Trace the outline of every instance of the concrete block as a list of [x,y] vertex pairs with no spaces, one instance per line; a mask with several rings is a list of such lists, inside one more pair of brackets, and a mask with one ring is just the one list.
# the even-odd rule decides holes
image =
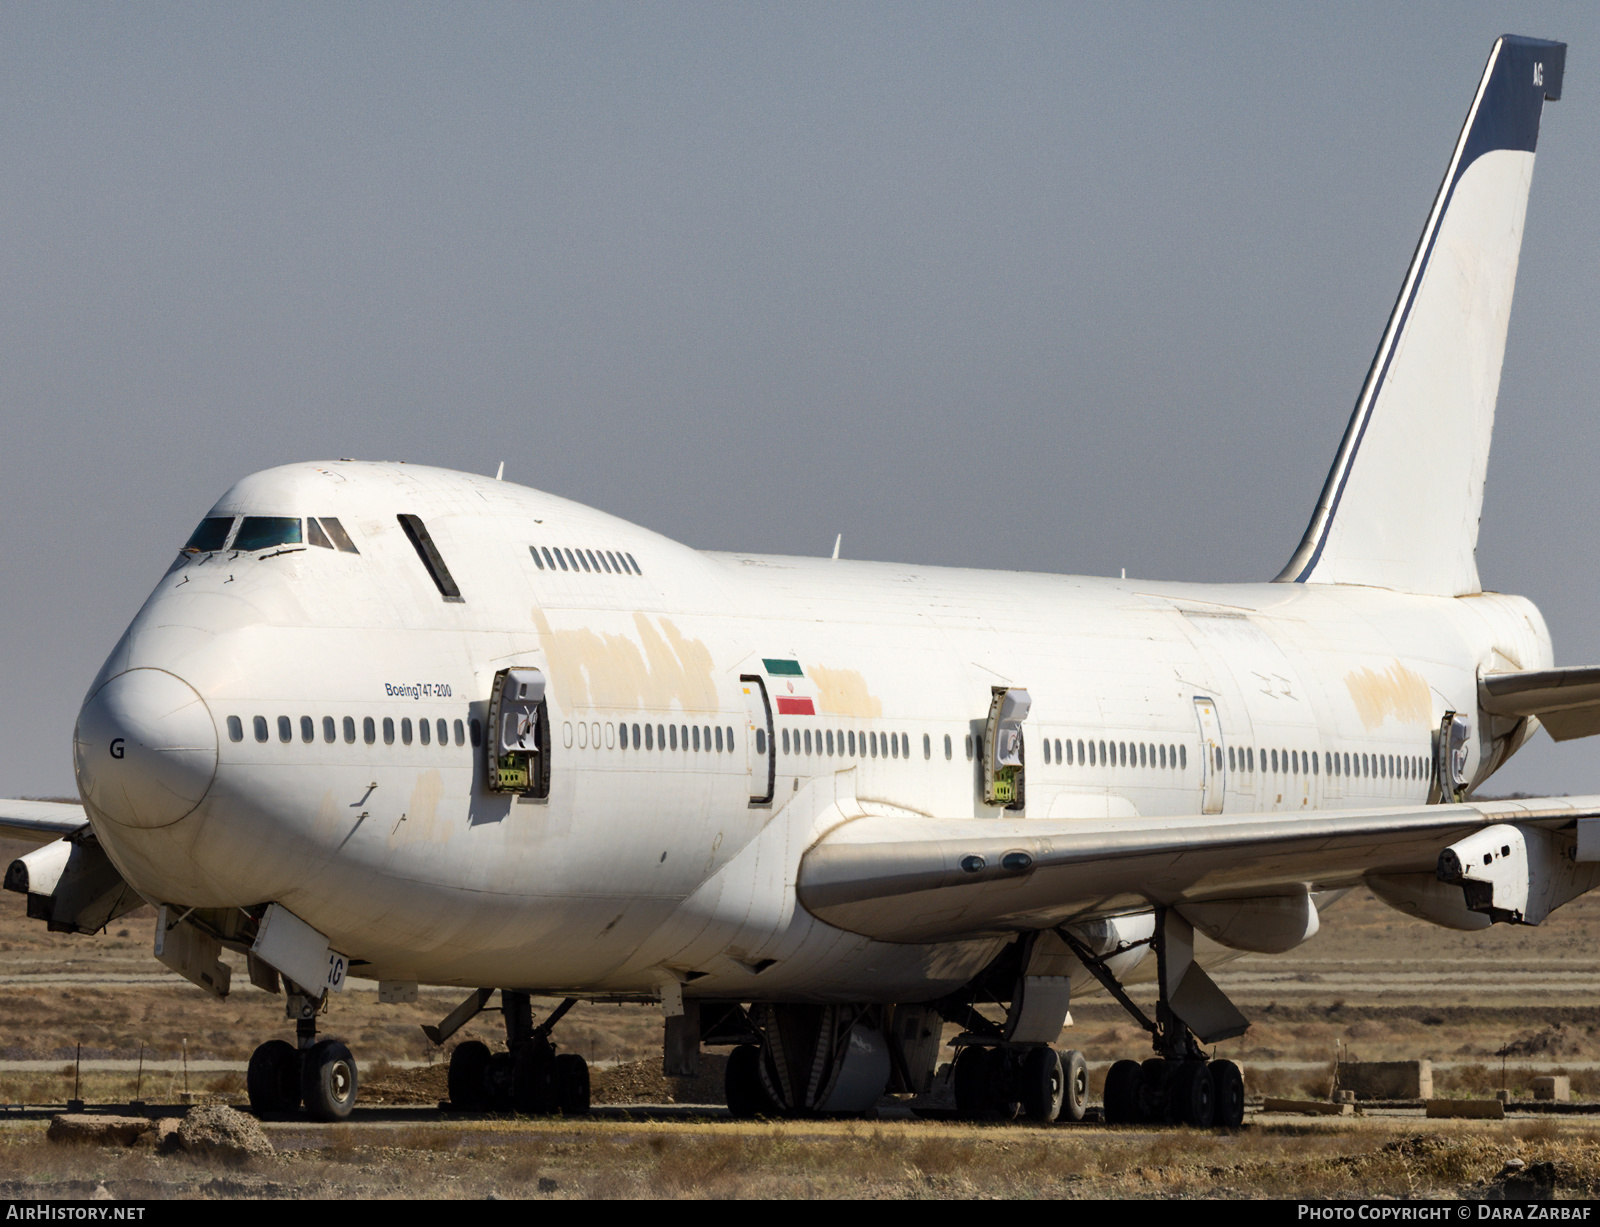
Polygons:
[[1354,1114],[1354,1104],[1347,1102],[1333,1102],[1314,1100],[1298,1100],[1267,1097],[1263,1100],[1262,1112],[1271,1112],[1310,1115],[1349,1116]]
[[1337,1064],[1336,1084],[1338,1088],[1353,1091],[1358,1100],[1381,1099],[1431,1099],[1433,1095],[1433,1076],[1431,1060],[1421,1059],[1412,1061],[1374,1062],[1341,1062]]
[[95,1145],[134,1146],[147,1134],[152,1135],[156,1132],[156,1122],[147,1118],[102,1115],[64,1114],[52,1118],[46,1137],[49,1142]]
[[1426,1117],[1431,1118],[1457,1118],[1503,1120],[1505,1116],[1505,1103],[1498,1099],[1482,1100],[1428,1099],[1426,1106]]
[[1559,1102],[1569,1102],[1571,1098],[1570,1077],[1565,1075],[1538,1076],[1532,1079],[1533,1096],[1535,1100]]

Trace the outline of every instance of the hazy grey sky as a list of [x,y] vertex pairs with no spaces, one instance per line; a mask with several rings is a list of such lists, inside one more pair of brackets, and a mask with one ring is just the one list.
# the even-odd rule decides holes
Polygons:
[[[1486,585],[1535,598],[1552,624],[1559,663],[1600,663],[1594,467],[1600,283],[1600,5],[319,5],[9,5],[0,10],[0,220],[4,702],[0,707],[0,796],[71,792],[70,730],[86,684],[197,519],[236,478],[285,461],[343,456],[402,459],[493,473],[602,507],[701,547],[825,554],[839,531],[852,557],[1199,580],[1271,578],[1303,531],[1493,39],[1505,31],[1569,41],[1565,98],[1545,109],[1478,556]],[[1540,739],[1497,779],[1504,788],[1600,793],[1600,744]]]

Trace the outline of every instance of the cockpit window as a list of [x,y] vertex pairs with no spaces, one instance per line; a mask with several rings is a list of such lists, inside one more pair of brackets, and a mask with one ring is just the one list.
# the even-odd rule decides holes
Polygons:
[[307,542],[312,546],[351,553],[359,553],[337,518],[325,516],[318,518],[308,517],[306,521]]
[[322,515],[319,524],[338,551],[355,554],[359,552],[337,518]]
[[225,543],[228,533],[234,522],[233,517],[208,517],[200,523],[183,548],[183,552],[192,554],[220,550]]
[[233,550],[249,551],[302,542],[301,522],[299,518],[277,517],[245,517],[233,542]]

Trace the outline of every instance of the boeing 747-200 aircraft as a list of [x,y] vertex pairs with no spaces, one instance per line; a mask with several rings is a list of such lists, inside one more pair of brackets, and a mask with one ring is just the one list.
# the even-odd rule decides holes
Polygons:
[[[465,1000],[428,1034],[441,1045],[499,992],[507,1049],[460,1043],[449,1060],[450,1099],[461,1108],[584,1112],[590,1096],[583,1059],[555,1051],[559,1008],[535,1024],[530,997],[661,1002],[669,1070],[692,1069],[704,1045],[728,1045],[727,1104],[736,1115],[868,1110],[886,1093],[929,1089],[947,1020],[959,1023],[952,1091],[961,1112],[1081,1119],[1087,1087],[1083,1055],[1056,1050],[1074,993],[1109,991],[1150,1031],[1154,1058],[1116,1062],[1104,1087],[1106,1120],[1239,1124],[1245,1103],[1240,1069],[1202,1048],[1248,1026],[1194,956],[1197,932],[1231,951],[1286,952],[1316,933],[1325,906],[1360,883],[1400,910],[1455,929],[1533,923],[1600,882],[1600,797],[1478,803],[1471,794],[1543,725],[1557,740],[1600,733],[1600,668],[1555,668],[1547,626],[1530,600],[1481,590],[1474,552],[1508,320],[1542,105],[1560,96],[1565,45],[1507,35],[1496,42],[1302,545],[1273,582],[1231,585],[1163,583],[696,551],[598,511],[494,479],[409,465],[350,461],[288,465],[244,478],[207,513],[90,685],[73,742],[81,806],[3,802],[1,828],[39,843],[4,879],[53,930],[92,932],[145,901],[158,908],[155,957],[213,995],[231,991],[224,949],[244,956],[253,986],[285,994],[298,1042],[263,1042],[249,1065],[255,1107],[341,1118],[357,1099],[357,1061],[317,1026],[350,975],[376,981],[384,1001],[413,1000],[420,984],[460,986]],[[1139,978],[1158,984],[1153,1018],[1123,992]]]

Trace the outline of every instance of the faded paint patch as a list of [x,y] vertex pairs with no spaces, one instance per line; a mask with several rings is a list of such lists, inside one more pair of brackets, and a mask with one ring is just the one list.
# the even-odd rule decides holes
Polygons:
[[832,669],[808,664],[807,673],[818,688],[818,700],[821,707],[828,714],[860,718],[874,718],[883,716],[882,700],[870,693],[864,676],[858,671],[847,669]]
[[1396,662],[1387,670],[1380,674],[1368,668],[1346,674],[1345,683],[1365,728],[1369,730],[1377,729],[1389,717],[1404,723],[1427,725],[1431,723],[1430,689],[1425,678]]
[[443,793],[441,773],[435,768],[419,772],[402,819],[394,824],[388,836],[388,846],[393,848],[420,843],[449,843],[453,831],[451,824],[437,821],[439,804]]
[[540,633],[553,693],[558,703],[567,708],[666,709],[676,705],[685,711],[719,712],[711,651],[703,641],[686,637],[670,619],[659,618],[659,626],[641,612],[633,615],[637,638],[583,628],[559,629],[551,627],[542,609],[533,609],[533,620]]
[[436,817],[439,803],[442,796],[442,776],[437,768],[419,772],[408,806],[407,812],[412,820],[421,820],[431,824]]

